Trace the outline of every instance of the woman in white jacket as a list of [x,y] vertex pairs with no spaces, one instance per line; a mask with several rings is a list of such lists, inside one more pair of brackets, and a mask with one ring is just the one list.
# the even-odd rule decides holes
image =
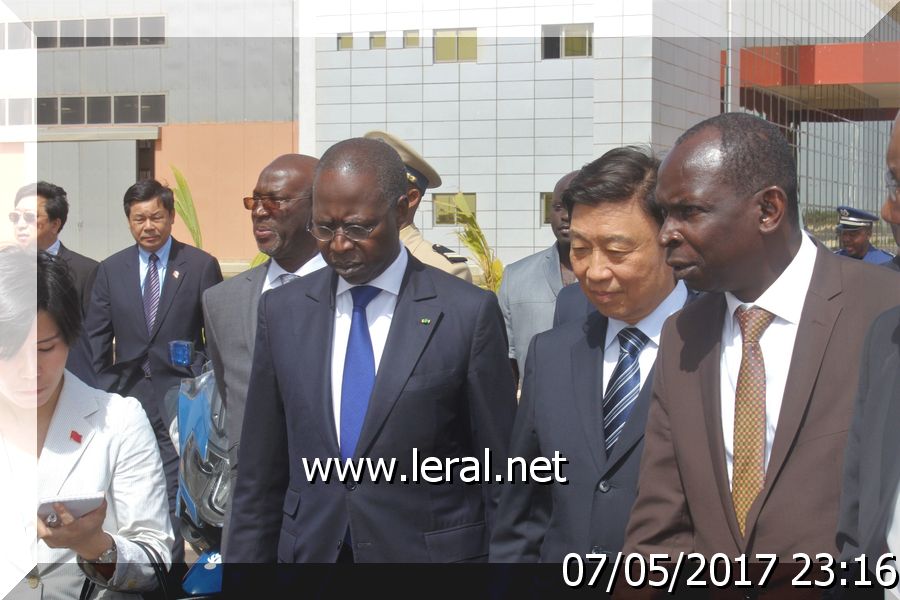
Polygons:
[[[155,588],[155,574],[142,543],[155,550],[165,567],[169,567],[173,537],[169,517],[163,469],[152,429],[139,401],[91,388],[65,369],[68,351],[79,335],[81,315],[78,297],[64,261],[40,251],[37,258],[37,312],[29,336],[13,360],[21,362],[18,371],[10,369],[10,358],[1,358],[0,402],[13,411],[29,411],[36,416],[38,498],[51,499],[104,495],[101,506],[75,519],[63,504],[54,504],[54,516],[37,519],[37,567],[19,584],[13,597],[78,598],[86,576],[98,584],[93,598],[136,598],[131,593]],[[11,258],[14,249],[0,250],[0,261]],[[9,445],[9,437],[0,440],[0,445]]]

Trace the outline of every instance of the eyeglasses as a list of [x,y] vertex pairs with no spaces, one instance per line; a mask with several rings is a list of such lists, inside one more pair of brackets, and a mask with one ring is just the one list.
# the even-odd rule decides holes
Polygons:
[[309,196],[305,196],[290,198],[284,198],[273,196],[252,196],[250,197],[243,197],[243,204],[245,209],[253,211],[257,203],[261,203],[264,209],[268,211],[276,211],[281,209],[286,204],[292,201],[301,199]]
[[24,219],[25,223],[29,225],[33,225],[36,221],[37,217],[36,213],[30,212],[23,212],[13,211],[9,213],[9,219],[11,223],[16,224],[18,223],[20,219]]
[[336,228],[329,227],[324,225],[318,225],[310,222],[307,227],[307,231],[316,239],[323,242],[331,242],[337,234],[340,233],[350,240],[355,242],[359,242],[368,238],[377,226],[366,226],[355,224],[345,225],[341,225]]
[[885,174],[885,183],[887,190],[888,195],[893,199],[896,200],[900,199],[898,196],[898,192],[900,192],[900,183],[889,170]]

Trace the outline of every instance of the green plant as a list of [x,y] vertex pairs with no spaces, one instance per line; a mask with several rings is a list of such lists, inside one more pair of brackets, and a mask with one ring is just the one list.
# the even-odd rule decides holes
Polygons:
[[462,193],[458,193],[453,197],[457,210],[457,223],[462,226],[462,230],[456,233],[462,244],[466,246],[472,254],[483,273],[482,287],[497,293],[499,289],[503,272],[503,265],[489,245],[483,232],[476,219],[474,214],[469,208]]
[[262,252],[258,252],[257,254],[250,263],[248,268],[253,268],[266,262],[269,258],[269,256]]
[[176,185],[173,190],[175,198],[175,211],[185,224],[192,237],[194,245],[198,248],[202,248],[202,238],[199,220],[197,215],[190,188],[183,174],[176,167],[171,166],[176,181]]

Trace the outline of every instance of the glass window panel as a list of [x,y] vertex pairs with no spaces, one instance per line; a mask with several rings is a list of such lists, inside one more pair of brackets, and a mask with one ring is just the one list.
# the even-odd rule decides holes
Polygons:
[[36,105],[36,121],[38,125],[55,125],[59,123],[58,108],[58,98],[38,98]]
[[112,122],[111,109],[111,97],[107,96],[101,96],[97,97],[88,97],[86,102],[87,124],[106,124]]
[[140,17],[140,45],[161,45],[165,43],[165,18],[161,16],[155,17]]
[[553,198],[553,192],[541,192],[540,194],[542,211],[542,223],[546,225],[551,223],[551,219]]
[[544,25],[542,28],[542,59],[555,59],[560,58],[561,54],[560,39],[560,27],[556,25]]
[[161,123],[165,122],[165,95],[141,95],[141,123]]
[[457,38],[458,42],[458,61],[477,61],[477,37],[475,29],[466,29],[464,30],[459,30]]
[[60,28],[59,32],[60,38],[60,47],[83,47],[85,44],[84,20],[79,19],[77,20],[66,20],[60,21]]
[[405,30],[404,33],[404,47],[407,48],[416,47],[420,47],[420,35],[418,30]]
[[133,95],[131,96],[118,96],[114,97],[114,122],[118,124],[121,123],[139,123],[139,103],[138,96]]
[[85,23],[86,41],[86,46],[91,47],[110,46],[110,19],[87,19]]
[[456,198],[460,197],[467,208],[474,214],[476,210],[476,194],[472,193],[463,193],[459,194],[433,194],[434,222],[435,225],[452,225],[458,222],[457,217],[458,211],[456,203]]
[[386,48],[386,32],[372,32],[370,35],[370,49],[381,49]]
[[24,49],[31,48],[31,42],[32,32],[27,23],[8,23],[8,49]]
[[81,97],[60,98],[60,122],[65,125],[74,124],[84,124],[85,120],[85,99]]
[[114,32],[113,45],[118,46],[130,46],[138,44],[138,17],[130,17],[128,18],[117,18],[113,20],[113,28]]
[[338,35],[337,39],[338,45],[338,50],[353,50],[353,37],[351,33],[342,33]]
[[39,49],[58,48],[57,29],[57,21],[39,21],[33,23],[33,31],[36,38],[36,47]]
[[591,55],[591,43],[592,27],[581,24],[576,25],[569,25],[565,27],[564,32],[565,39],[564,44],[564,57],[586,57]]
[[436,30],[434,33],[434,62],[455,62],[457,59],[456,30]]

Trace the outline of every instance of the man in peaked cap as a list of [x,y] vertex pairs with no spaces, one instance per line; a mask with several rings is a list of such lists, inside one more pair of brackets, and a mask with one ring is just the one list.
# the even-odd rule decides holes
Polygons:
[[846,206],[838,206],[837,210],[839,217],[837,228],[841,248],[835,254],[862,260],[874,264],[883,264],[888,263],[893,259],[893,255],[872,245],[870,241],[873,225],[879,218],[875,215],[861,210]]
[[409,210],[407,218],[400,232],[400,240],[416,258],[426,264],[442,270],[471,283],[472,277],[465,257],[440,244],[433,244],[425,239],[414,223],[414,216],[426,189],[439,187],[442,182],[440,176],[428,162],[404,141],[386,132],[380,131],[369,131],[363,137],[373,139],[380,139],[392,147],[400,156],[406,168],[409,185],[407,193],[409,201]]

